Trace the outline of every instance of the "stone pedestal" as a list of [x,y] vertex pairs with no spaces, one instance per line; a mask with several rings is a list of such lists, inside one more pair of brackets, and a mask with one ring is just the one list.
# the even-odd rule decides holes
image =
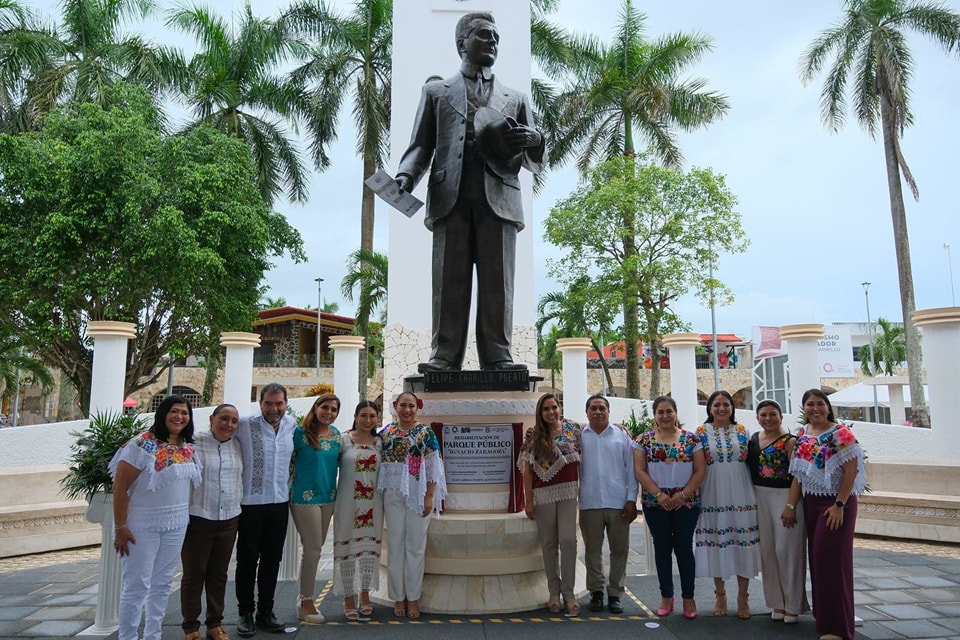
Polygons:
[[365,344],[365,340],[362,336],[342,335],[330,337],[329,342],[330,348],[334,350],[334,389],[340,400],[341,404],[340,416],[337,423],[344,431],[349,428],[348,422],[352,420],[353,412],[359,401],[359,355]]
[[890,424],[895,425],[904,425],[906,421],[905,404],[903,391],[903,387],[909,385],[909,379],[905,376],[879,376],[865,379],[862,383],[867,386],[886,386],[888,391],[888,397],[890,420]]
[[586,401],[589,396],[587,382],[586,353],[591,349],[591,341],[587,338],[563,338],[557,340],[557,350],[562,353],[564,416],[584,416]]
[[[507,513],[510,487],[501,485],[455,486],[448,483],[446,509],[440,518],[431,521],[427,534],[426,565],[420,608],[423,612],[447,614],[494,614],[533,610],[545,607],[549,594],[544,571],[537,522],[527,519],[523,512]],[[422,395],[424,406],[418,417],[423,424],[441,423],[448,425],[498,425],[524,423],[524,430],[532,425],[538,394],[527,392],[463,392],[459,393],[426,393]],[[382,551],[380,589],[371,595],[376,602],[392,606],[387,589],[387,542]],[[585,567],[578,561],[575,587],[578,597],[585,595]]]
[[[960,307],[948,307],[916,311],[913,317],[914,325],[922,330],[924,363],[927,374],[931,427],[937,434],[937,440],[946,443],[953,442],[952,438],[960,434],[960,424],[956,418],[960,413],[960,369],[957,365],[957,355],[960,351]],[[954,457],[958,455],[954,447],[946,446],[941,450],[940,455]]]
[[802,408],[802,394],[809,389],[821,387],[819,368],[819,360],[818,341],[824,337],[824,325],[814,323],[804,324],[786,325],[781,327],[781,339],[788,341],[789,387],[792,413],[799,415]]
[[695,348],[701,344],[700,333],[677,333],[663,336],[662,345],[670,349],[670,394],[677,405],[678,417],[683,424],[693,425],[698,423],[700,417],[698,405]]
[[250,404],[253,379],[253,357],[255,348],[260,346],[261,338],[259,334],[246,332],[222,332],[220,343],[225,349],[224,386],[224,403],[232,404],[237,407],[241,415],[245,414]]

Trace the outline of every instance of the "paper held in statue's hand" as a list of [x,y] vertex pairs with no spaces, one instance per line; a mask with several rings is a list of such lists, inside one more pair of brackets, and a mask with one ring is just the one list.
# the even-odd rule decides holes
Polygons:
[[394,179],[382,169],[368,178],[364,183],[369,187],[384,201],[408,217],[413,217],[424,203],[411,194],[401,190]]

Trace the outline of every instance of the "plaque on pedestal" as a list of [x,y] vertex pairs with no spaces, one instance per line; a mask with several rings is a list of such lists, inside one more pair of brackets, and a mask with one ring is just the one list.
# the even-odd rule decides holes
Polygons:
[[530,378],[528,369],[521,370],[497,370],[493,371],[467,370],[432,372],[423,373],[424,387],[425,392],[477,392],[500,391],[530,391]]

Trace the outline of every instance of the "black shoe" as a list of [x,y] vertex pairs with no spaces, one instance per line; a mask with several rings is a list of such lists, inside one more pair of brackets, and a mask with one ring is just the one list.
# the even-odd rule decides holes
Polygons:
[[253,613],[241,614],[237,625],[237,632],[240,637],[249,637],[255,635],[256,629]]
[[599,612],[603,611],[604,607],[604,595],[602,591],[596,591],[591,593],[591,598],[590,602],[589,607],[592,612]]
[[459,369],[451,363],[441,359],[431,359],[430,361],[418,364],[418,373],[437,372],[457,370]]
[[621,614],[624,612],[624,608],[619,597],[615,597],[611,596],[608,600],[608,607],[610,612],[614,614]]
[[487,371],[512,371],[527,370],[527,365],[520,363],[515,363],[511,361],[501,361],[482,366],[482,370]]
[[256,623],[265,630],[271,632],[280,632],[284,630],[286,626],[278,620],[272,611],[258,613],[256,619]]

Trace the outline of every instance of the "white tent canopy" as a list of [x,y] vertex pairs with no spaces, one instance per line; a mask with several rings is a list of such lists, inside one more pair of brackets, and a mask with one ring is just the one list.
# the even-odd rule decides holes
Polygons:
[[[829,395],[829,399],[833,407],[874,407],[873,387],[862,382]],[[884,385],[876,385],[878,406],[886,408],[890,406],[889,400],[888,387]],[[903,389],[904,407],[911,407],[910,387],[904,384]],[[924,385],[924,394],[929,399],[929,392],[926,385]]]

